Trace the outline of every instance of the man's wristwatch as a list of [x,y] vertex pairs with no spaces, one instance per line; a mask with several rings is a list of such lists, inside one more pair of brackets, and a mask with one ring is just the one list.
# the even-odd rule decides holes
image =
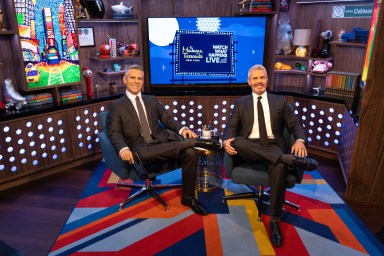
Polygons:
[[305,144],[305,140],[301,139],[299,139],[295,140],[301,142]]

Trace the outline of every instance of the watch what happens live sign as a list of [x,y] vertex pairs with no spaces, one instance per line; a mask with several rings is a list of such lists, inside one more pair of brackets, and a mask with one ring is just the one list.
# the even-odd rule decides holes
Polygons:
[[176,54],[175,73],[179,75],[231,75],[235,74],[234,55],[234,46],[233,48],[234,41],[233,33],[229,32],[207,32],[185,31],[179,30],[176,34]]

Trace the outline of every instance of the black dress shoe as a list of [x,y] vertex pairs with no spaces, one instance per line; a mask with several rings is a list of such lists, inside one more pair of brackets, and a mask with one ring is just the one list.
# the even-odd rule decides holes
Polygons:
[[307,171],[311,171],[315,170],[318,166],[318,162],[315,160],[310,158],[304,157],[306,158],[300,157],[295,156],[293,159],[293,164],[302,168]]
[[200,138],[195,141],[195,147],[198,147],[210,150],[216,150],[220,148],[221,147],[221,143],[217,140],[213,139],[200,139]]
[[197,199],[196,200],[193,196],[183,195],[181,200],[181,204],[188,207],[192,209],[196,214],[204,216],[208,215],[208,214],[205,209],[201,206]]
[[282,246],[283,238],[282,231],[281,233],[280,227],[278,222],[270,222],[269,226],[270,230],[270,238],[273,245],[277,247],[281,247]]

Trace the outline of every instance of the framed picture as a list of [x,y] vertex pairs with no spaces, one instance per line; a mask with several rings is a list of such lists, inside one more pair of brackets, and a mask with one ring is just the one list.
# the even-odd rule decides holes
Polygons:
[[36,0],[32,1],[16,1],[15,8],[18,26],[18,32],[24,65],[27,85],[27,90],[38,89],[50,86],[77,83],[81,82],[81,75],[79,59],[79,53],[78,36],[75,30],[76,22],[74,15],[74,7],[72,1],[64,0]]
[[95,46],[94,32],[93,28],[78,28],[79,42],[80,47],[89,46]]

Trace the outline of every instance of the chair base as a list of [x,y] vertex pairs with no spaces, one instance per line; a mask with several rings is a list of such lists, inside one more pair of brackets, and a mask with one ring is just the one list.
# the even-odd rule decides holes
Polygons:
[[180,187],[183,185],[179,184],[152,184],[150,179],[146,179],[148,180],[145,180],[145,184],[136,184],[120,182],[116,184],[116,188],[123,187],[134,188],[139,190],[129,197],[119,205],[119,210],[122,210],[124,206],[125,205],[139,196],[144,193],[148,193],[149,194],[157,200],[164,206],[164,210],[168,212],[168,207],[166,203],[165,202],[155,190],[157,189],[172,188]]
[[[237,194],[229,195],[223,197],[223,201],[229,200],[244,199],[257,199],[258,219],[256,221],[261,222],[261,204],[263,203],[267,203],[263,200],[266,199],[270,199],[270,195],[267,191],[266,193],[260,185],[258,188],[258,190],[256,190],[252,187],[248,185],[247,186],[253,191],[251,192],[241,193]],[[285,199],[284,204],[285,205],[292,207],[297,211],[300,212],[300,206]]]

